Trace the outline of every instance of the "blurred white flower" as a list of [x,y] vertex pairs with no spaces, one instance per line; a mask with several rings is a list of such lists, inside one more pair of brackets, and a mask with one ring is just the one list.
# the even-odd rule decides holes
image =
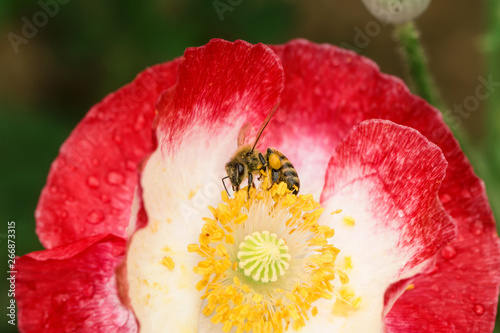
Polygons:
[[373,15],[379,20],[385,23],[402,24],[412,20],[419,16],[428,6],[431,0],[362,0],[362,1],[371,13]]

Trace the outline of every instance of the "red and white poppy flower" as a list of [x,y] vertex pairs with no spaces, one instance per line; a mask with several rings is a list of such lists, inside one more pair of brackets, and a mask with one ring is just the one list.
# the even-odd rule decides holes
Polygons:
[[[17,297],[20,332],[270,332],[274,331],[329,332],[491,332],[494,325],[500,281],[500,250],[493,217],[483,187],[439,113],[420,98],[413,96],[399,79],[381,73],[374,63],[351,52],[329,45],[318,45],[299,39],[279,47],[213,40],[203,47],[187,49],[182,58],[147,69],[128,85],[105,98],[89,112],[67,140],[53,164],[36,212],[37,232],[46,250],[28,254],[17,260]],[[250,144],[267,114],[276,106],[280,105],[261,140],[261,147],[274,147],[287,156],[299,174],[301,185],[299,197],[287,192],[286,186],[263,187],[247,199],[246,189],[227,199],[220,180],[225,176],[225,165],[237,149],[238,131],[249,122],[254,130],[247,140]]]

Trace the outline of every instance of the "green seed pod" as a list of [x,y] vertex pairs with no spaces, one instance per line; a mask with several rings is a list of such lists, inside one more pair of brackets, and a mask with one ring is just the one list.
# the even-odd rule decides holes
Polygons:
[[385,23],[399,24],[403,24],[416,18],[428,7],[430,0],[362,0],[362,1],[373,16],[374,16],[379,20]]

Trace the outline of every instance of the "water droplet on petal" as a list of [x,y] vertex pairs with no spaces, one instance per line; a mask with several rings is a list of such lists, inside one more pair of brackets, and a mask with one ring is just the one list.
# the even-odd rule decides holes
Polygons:
[[452,198],[451,197],[450,195],[446,194],[445,194],[440,197],[440,201],[444,204],[450,202]]
[[105,203],[109,203],[110,201],[110,197],[106,194],[102,193],[104,194],[101,194],[100,199]]
[[86,219],[88,223],[93,224],[97,224],[101,223],[104,219],[105,217],[102,211],[98,210],[93,210],[88,214]]
[[67,332],[75,332],[77,330],[78,326],[78,324],[76,322],[72,321],[68,321],[64,323],[64,331]]
[[83,293],[85,297],[90,298],[94,295],[95,291],[95,288],[93,284],[91,284],[84,289]]
[[59,309],[63,306],[65,305],[69,298],[69,295],[65,293],[54,293],[52,297],[52,306],[57,309]]
[[124,176],[121,174],[115,171],[113,171],[108,173],[107,178],[108,183],[114,185],[119,185],[123,184],[124,180]]
[[116,313],[114,320],[113,318],[113,323],[118,327],[122,327],[126,325],[129,319],[130,313],[128,310],[120,309],[116,308],[115,314]]
[[99,187],[100,186],[100,182],[99,179],[94,176],[89,176],[87,179],[87,184],[90,188],[95,189]]
[[475,306],[474,304],[474,313],[479,316],[483,315],[485,311],[485,309],[484,305],[480,304],[476,304]]
[[58,190],[57,186],[50,186],[49,191],[54,194],[58,192]]
[[464,188],[461,192],[461,196],[464,198],[471,198],[472,196],[471,192],[469,190],[465,189]]
[[144,127],[145,123],[145,118],[143,114],[141,112],[137,118],[135,123],[134,125],[134,129],[135,131],[139,131]]
[[475,221],[477,222],[473,222],[470,226],[470,231],[473,235],[478,236],[479,236],[483,233],[484,229],[484,224],[481,222],[479,221]]
[[126,163],[126,168],[131,171],[135,171],[137,166],[137,162],[136,164],[135,162],[131,160],[127,160]]
[[58,209],[57,214],[60,218],[64,219],[68,217],[68,212],[65,210],[59,210]]
[[398,215],[399,217],[403,217],[404,215],[404,214],[403,210],[398,210]]
[[113,137],[114,142],[118,144],[121,144],[122,142],[122,138],[120,134],[115,134]]
[[444,247],[441,252],[442,257],[446,260],[450,260],[456,257],[457,253],[456,249],[452,246],[450,245],[448,245]]

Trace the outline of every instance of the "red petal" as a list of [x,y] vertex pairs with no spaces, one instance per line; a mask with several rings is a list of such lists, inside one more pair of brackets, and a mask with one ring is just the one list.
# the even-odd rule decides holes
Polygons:
[[111,94],[91,109],[62,146],[58,157],[52,164],[47,183],[42,193],[36,213],[37,225],[37,232],[42,243],[48,249],[86,237],[102,233],[111,233],[125,237],[125,229],[129,223],[130,208],[137,180],[137,165],[154,147],[151,128],[155,112],[155,104],[161,92],[175,83],[179,59],[172,62],[150,68],[142,73],[130,84]]
[[[438,269],[433,275],[417,277],[414,290],[406,292],[394,306],[389,314],[387,323],[392,332],[423,332],[419,330],[398,331],[396,323],[406,321],[408,327],[419,327],[420,322],[449,321],[459,331],[473,331],[490,332],[493,328],[500,283],[500,243],[495,230],[494,221],[482,182],[476,175],[438,111],[417,97],[412,95],[399,79],[381,73],[374,63],[352,52],[328,45],[318,45],[302,40],[296,40],[285,45],[272,47],[282,60],[286,76],[285,87],[280,108],[269,134],[270,144],[278,147],[282,144],[293,149],[283,151],[295,165],[315,165],[313,176],[317,178],[317,170],[327,163],[330,154],[339,141],[353,126],[361,121],[374,118],[387,119],[416,129],[441,148],[448,162],[447,173],[439,191],[441,201],[445,209],[455,220],[458,225],[458,237],[442,255],[438,256]],[[408,316],[409,309],[426,308],[417,316]],[[448,332],[429,329],[424,332]],[[310,152],[314,146],[314,155]]]
[[456,225],[444,210],[439,201],[437,193],[446,170],[447,163],[438,147],[431,143],[415,130],[383,120],[368,120],[357,125],[339,145],[330,161],[327,169],[325,185],[321,198],[322,203],[334,196],[339,197],[351,195],[354,202],[359,194],[348,189],[362,189],[368,192],[368,210],[374,218],[371,223],[380,223],[375,229],[398,234],[397,248],[393,251],[403,253],[401,257],[406,262],[395,278],[398,279],[406,275],[409,271],[433,257],[440,248],[455,237]]
[[125,240],[112,235],[96,235],[68,245],[29,254],[17,259],[16,294],[19,312],[19,327],[21,332],[137,332],[137,324],[132,311],[123,306],[118,298],[117,287],[114,273],[117,266],[124,258]]
[[159,110],[163,113],[159,123],[159,131],[165,141],[161,144],[163,149],[173,149],[172,141],[178,143],[181,137],[189,134],[188,129],[199,131],[201,127],[209,133],[217,133],[228,126],[234,127],[243,119],[260,128],[264,116],[277,105],[283,88],[283,70],[278,57],[266,46],[262,44],[252,45],[243,41],[237,41],[233,43],[218,39],[213,39],[206,46],[195,48],[190,48],[185,51],[183,61],[179,67],[179,80],[174,88],[162,97],[158,105]]

